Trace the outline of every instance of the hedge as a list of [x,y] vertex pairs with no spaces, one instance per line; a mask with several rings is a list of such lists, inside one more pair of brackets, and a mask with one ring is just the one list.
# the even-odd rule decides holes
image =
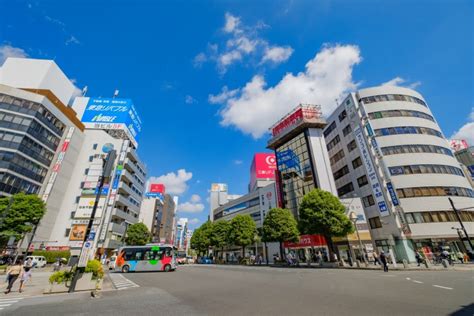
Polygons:
[[64,258],[68,260],[69,259],[71,255],[69,250],[61,251],[57,250],[57,251],[36,250],[38,251],[33,251],[33,256],[44,256],[46,259],[47,263],[52,263],[56,262],[57,258]]

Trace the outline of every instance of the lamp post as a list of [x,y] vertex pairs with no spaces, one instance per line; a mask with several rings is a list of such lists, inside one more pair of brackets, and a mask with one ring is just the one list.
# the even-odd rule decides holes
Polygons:
[[459,238],[460,240],[461,248],[462,248],[461,250],[465,253],[467,253],[467,249],[466,246],[463,241],[463,237],[462,234],[463,230],[461,228],[457,227],[453,227],[450,229],[456,230]]
[[358,229],[356,224],[358,219],[357,215],[355,212],[351,212],[349,215],[349,217],[352,223],[354,224],[358,240],[362,257],[364,262],[366,265],[368,264],[366,260],[366,258],[364,254],[362,242],[360,237]]

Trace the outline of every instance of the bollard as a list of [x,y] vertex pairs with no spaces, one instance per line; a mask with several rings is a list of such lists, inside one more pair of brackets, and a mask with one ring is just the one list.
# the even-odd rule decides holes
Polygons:
[[340,266],[343,267],[347,266],[346,265],[346,264],[343,258],[341,258],[340,262]]
[[444,268],[448,268],[449,264],[448,260],[444,259],[442,259],[442,264]]
[[357,268],[360,268],[361,267],[361,263],[360,260],[356,260],[356,264]]
[[430,268],[429,261],[425,259],[423,262],[426,268]]
[[403,259],[402,262],[405,269],[409,268],[408,267],[408,263],[406,259]]

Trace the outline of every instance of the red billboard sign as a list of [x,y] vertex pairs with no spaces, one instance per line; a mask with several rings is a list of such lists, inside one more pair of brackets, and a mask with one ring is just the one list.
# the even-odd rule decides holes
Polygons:
[[313,247],[317,247],[326,246],[327,244],[325,239],[323,235],[301,235],[300,238],[299,242],[284,242],[284,247],[287,248],[294,248]]
[[258,179],[275,179],[275,172],[277,168],[275,154],[271,153],[256,153],[254,156],[251,167],[250,184],[251,188],[253,188],[255,184]]
[[150,183],[149,193],[158,193],[165,194],[165,188],[164,184],[158,184],[152,183],[151,185]]
[[313,119],[317,119],[321,117],[321,112],[320,107],[316,106],[308,105],[299,105],[293,112],[289,114],[285,117],[278,123],[272,128],[272,136],[275,137],[279,135],[284,131],[291,127],[296,125],[304,119],[310,120]]

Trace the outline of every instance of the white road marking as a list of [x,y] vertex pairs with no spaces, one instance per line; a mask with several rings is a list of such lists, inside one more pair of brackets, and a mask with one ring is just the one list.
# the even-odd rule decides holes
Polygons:
[[131,281],[122,275],[120,274],[115,274],[115,273],[109,275],[115,288],[118,290],[123,290],[129,288],[133,288],[138,287],[140,286]]
[[411,280],[411,278],[407,277],[406,280]]
[[413,280],[414,283],[423,284],[423,282],[415,280]]
[[453,290],[453,288],[443,286],[437,285],[432,285],[435,287],[449,290]]

